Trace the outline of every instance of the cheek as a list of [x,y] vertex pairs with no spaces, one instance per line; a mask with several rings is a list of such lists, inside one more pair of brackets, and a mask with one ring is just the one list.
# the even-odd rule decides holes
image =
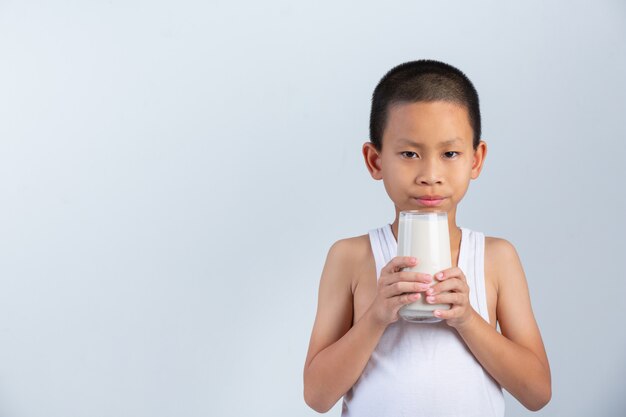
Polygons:
[[469,185],[470,180],[471,182],[472,175],[471,168],[463,168],[463,169],[456,172],[452,180],[457,188],[462,189],[466,189]]
[[404,178],[406,177],[406,173],[404,173],[402,167],[397,164],[389,164],[384,167],[386,168],[383,173],[385,177],[395,184],[396,184]]
[[458,175],[459,177],[464,179],[469,178],[467,179],[471,178],[472,174],[473,164],[473,160],[471,159],[467,159],[469,160],[465,160],[461,167],[459,167]]
[[408,174],[402,172],[402,170],[397,168],[392,169],[388,169],[384,171],[383,176],[384,182],[384,186],[386,190],[388,195],[394,199],[397,198],[402,198],[405,192],[407,185],[412,179],[406,175]]

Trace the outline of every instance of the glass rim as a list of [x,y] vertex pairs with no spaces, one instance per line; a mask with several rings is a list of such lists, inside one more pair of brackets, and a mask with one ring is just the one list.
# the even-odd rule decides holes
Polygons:
[[432,211],[418,210],[402,210],[404,211],[400,211],[399,215],[402,216],[412,215],[421,216],[430,216],[434,215],[439,216],[446,215],[447,217],[447,213],[446,211],[436,210]]

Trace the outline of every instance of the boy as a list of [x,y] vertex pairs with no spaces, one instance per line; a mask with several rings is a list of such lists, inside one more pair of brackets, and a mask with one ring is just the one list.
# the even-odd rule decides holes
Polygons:
[[[541,336],[532,311],[526,279],[515,248],[508,241],[456,226],[456,210],[472,179],[479,177],[487,151],[486,143],[482,140],[478,96],[471,82],[460,70],[439,61],[421,60],[398,65],[382,77],[373,94],[370,124],[370,139],[362,149],[368,171],[375,180],[383,180],[386,191],[395,206],[395,221],[361,236],[338,240],[329,250],[320,281],[317,312],[304,369],[304,397],[307,404],[318,412],[326,412],[343,396],[342,416],[504,416],[502,386],[530,410],[540,410],[551,399],[551,374]],[[402,269],[416,265],[419,259],[396,256],[399,211],[414,210],[447,211],[453,267],[431,276]],[[442,321],[435,324],[416,324],[399,319],[398,309],[421,298],[430,303],[450,304],[452,309],[434,311]]]

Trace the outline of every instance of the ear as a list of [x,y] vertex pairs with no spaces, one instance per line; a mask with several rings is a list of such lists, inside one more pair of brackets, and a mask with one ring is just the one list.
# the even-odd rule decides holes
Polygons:
[[477,179],[481,173],[485,158],[487,154],[487,143],[481,140],[478,146],[474,152],[471,173],[471,179]]
[[371,142],[367,142],[363,144],[362,151],[365,161],[366,166],[371,175],[373,179],[378,180],[382,180],[382,170],[381,157],[379,153]]

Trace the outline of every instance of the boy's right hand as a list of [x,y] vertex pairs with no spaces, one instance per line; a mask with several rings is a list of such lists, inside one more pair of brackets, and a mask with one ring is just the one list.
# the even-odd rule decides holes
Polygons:
[[403,268],[417,266],[417,260],[412,257],[394,257],[386,266],[382,268],[380,276],[378,280],[376,296],[369,308],[375,321],[385,326],[398,320],[399,318],[398,311],[403,306],[418,300],[423,292],[430,288],[433,279],[431,275],[422,273],[406,271],[402,271]]

